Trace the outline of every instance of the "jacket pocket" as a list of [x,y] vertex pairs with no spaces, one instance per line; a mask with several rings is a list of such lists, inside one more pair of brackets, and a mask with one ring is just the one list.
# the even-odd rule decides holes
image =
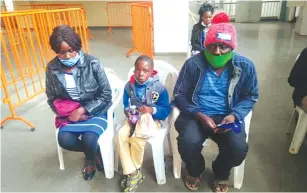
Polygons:
[[89,78],[89,79],[88,81],[84,81],[83,85],[84,87],[85,92],[96,92],[99,86],[98,85],[97,81],[93,78]]

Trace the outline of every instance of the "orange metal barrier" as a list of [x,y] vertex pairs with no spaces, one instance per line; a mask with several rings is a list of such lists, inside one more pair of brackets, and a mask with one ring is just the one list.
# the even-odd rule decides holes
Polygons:
[[[85,52],[88,52],[88,42],[86,36],[86,30],[84,21],[84,12],[79,8],[70,8],[72,9],[49,10],[12,13],[9,13],[1,15],[1,20],[6,28],[1,30],[1,44],[2,48],[1,59],[1,80],[3,92],[2,102],[8,105],[10,113],[10,115],[1,119],[1,128],[7,120],[20,120],[30,126],[32,131],[35,129],[34,125],[22,117],[16,115],[15,110],[18,107],[46,90],[44,80],[46,64],[55,56],[49,45],[49,38],[54,27],[63,24],[70,24],[80,36],[84,47]],[[64,18],[64,20],[57,20],[55,16],[60,16]],[[19,41],[19,45],[15,43]],[[14,35],[18,33],[18,36]]]
[[127,52],[126,56],[129,57],[130,54],[135,51],[145,54],[153,58],[154,53],[153,44],[153,17],[152,6],[149,5],[151,4],[144,4],[138,3],[140,4],[133,4],[131,7],[132,24],[133,40],[133,48],[132,48]]
[[[75,8],[79,8],[84,12],[84,16],[85,22],[87,21],[86,12],[86,10],[82,4],[37,4],[33,3],[35,4],[25,5],[19,5],[18,8],[28,7],[32,9],[44,9],[48,10],[61,9]],[[92,35],[91,35],[87,25],[86,27],[87,37],[90,39],[92,39]],[[64,19],[64,15],[57,19],[63,20]],[[68,17],[68,15],[65,16]],[[56,17],[58,17],[57,15]]]

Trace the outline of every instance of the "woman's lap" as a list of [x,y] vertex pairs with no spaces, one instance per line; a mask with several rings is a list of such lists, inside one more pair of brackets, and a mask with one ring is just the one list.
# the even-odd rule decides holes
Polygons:
[[107,127],[107,118],[106,114],[101,114],[96,116],[95,116],[86,121],[82,121],[73,123],[70,123],[65,126],[61,128],[59,133],[64,132],[70,132],[75,133],[80,135],[85,132],[93,132],[97,134],[99,136],[104,132]]

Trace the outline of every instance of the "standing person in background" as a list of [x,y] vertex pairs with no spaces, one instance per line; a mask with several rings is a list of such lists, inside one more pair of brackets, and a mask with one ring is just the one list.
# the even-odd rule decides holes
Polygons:
[[294,90],[292,98],[293,98],[294,105],[300,106],[307,114],[307,46],[301,53],[297,59],[295,64],[291,71],[290,75],[288,79],[290,86],[294,87]]
[[199,12],[199,16],[200,18],[198,23],[193,26],[193,28],[191,38],[191,44],[192,48],[191,52],[193,56],[200,52],[204,49],[204,43],[208,29],[208,28],[211,24],[211,21],[213,17],[214,11],[214,9],[212,5],[205,3],[200,7]]

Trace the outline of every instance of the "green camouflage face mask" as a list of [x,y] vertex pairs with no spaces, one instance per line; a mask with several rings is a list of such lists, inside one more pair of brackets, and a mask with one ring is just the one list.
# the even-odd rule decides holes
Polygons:
[[233,55],[233,52],[231,52],[221,55],[218,56],[208,52],[207,50],[204,50],[204,53],[206,58],[209,62],[211,66],[215,69],[223,68],[227,63],[228,61],[232,59]]

